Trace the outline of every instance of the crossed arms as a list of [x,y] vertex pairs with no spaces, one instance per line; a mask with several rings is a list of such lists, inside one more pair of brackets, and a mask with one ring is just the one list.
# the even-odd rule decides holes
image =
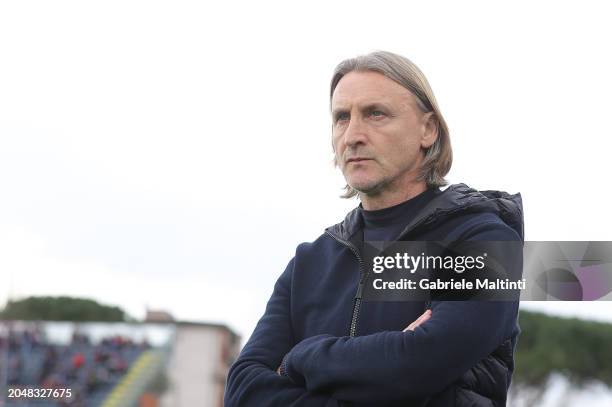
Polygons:
[[[518,306],[517,302],[491,301],[432,301],[431,313],[422,316],[403,331],[386,331],[359,337],[337,337],[326,334],[309,337],[298,342],[294,336],[290,314],[290,291],[294,259],[276,283],[264,314],[228,375],[224,406],[340,407],[342,402],[386,404],[406,400],[424,400],[440,392],[496,349],[510,335],[516,321]],[[282,362],[281,374],[277,374]]]
[[[289,306],[289,284],[290,274],[286,271],[277,282],[264,314],[228,375],[225,406],[313,406],[340,406],[338,400],[350,401],[358,403],[377,402],[381,403],[428,397],[442,390],[497,347],[508,334],[508,326],[512,326],[516,317],[516,304],[504,302],[433,302],[431,316],[422,318],[421,325],[412,330],[393,332],[387,331],[360,337],[336,337],[325,334],[307,338],[295,344],[288,312]],[[280,376],[276,371],[285,355],[285,376]]]

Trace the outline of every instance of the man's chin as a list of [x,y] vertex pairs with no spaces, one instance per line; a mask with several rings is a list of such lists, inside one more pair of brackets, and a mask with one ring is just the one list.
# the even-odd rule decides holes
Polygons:
[[354,183],[348,183],[349,186],[361,194],[367,195],[371,196],[376,195],[381,191],[384,184],[383,182],[358,182]]

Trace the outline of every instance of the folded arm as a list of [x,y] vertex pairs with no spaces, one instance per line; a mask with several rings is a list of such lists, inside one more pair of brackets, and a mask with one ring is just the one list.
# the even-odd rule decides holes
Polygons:
[[508,327],[514,326],[518,304],[510,302],[485,302],[468,301],[464,302],[432,302],[432,316],[413,331],[399,332],[382,332],[360,337],[334,337],[326,334],[307,338],[295,346],[285,357],[286,375],[296,384],[303,385],[310,391],[325,391],[339,399],[358,402],[391,402],[411,398],[424,398],[438,393],[458,378],[466,371],[492,352],[510,333]]
[[277,407],[338,407],[339,403],[328,395],[310,391],[292,382],[286,377],[279,376],[276,370],[284,356],[295,344],[290,321],[290,303],[289,294],[293,262],[292,260],[275,285],[273,293],[267,304],[266,310],[248,341],[242,350],[238,358],[229,370],[226,387],[224,405],[228,407],[246,406]]

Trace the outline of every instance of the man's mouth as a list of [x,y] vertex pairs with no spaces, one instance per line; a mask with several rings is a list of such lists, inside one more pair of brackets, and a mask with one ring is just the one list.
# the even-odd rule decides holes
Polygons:
[[348,164],[353,162],[356,163],[364,161],[371,160],[370,158],[358,157],[353,157],[355,158],[350,158],[345,162]]

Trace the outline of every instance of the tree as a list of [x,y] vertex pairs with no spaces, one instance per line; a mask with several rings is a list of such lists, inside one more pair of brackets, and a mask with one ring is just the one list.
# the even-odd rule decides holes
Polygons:
[[15,301],[9,301],[4,309],[0,313],[0,319],[5,320],[42,320],[65,321],[93,321],[116,322],[126,321],[128,317],[123,310],[118,307],[99,304],[95,301],[88,299],[61,296],[59,297],[29,297]]
[[568,318],[557,317],[533,312],[521,311],[519,320],[522,332],[519,338],[516,354],[516,370],[513,378],[514,390],[532,393],[530,405],[537,405],[546,390],[548,381],[555,372],[566,377],[573,386],[580,387],[590,382],[599,381],[612,387],[612,328],[612,324]]

